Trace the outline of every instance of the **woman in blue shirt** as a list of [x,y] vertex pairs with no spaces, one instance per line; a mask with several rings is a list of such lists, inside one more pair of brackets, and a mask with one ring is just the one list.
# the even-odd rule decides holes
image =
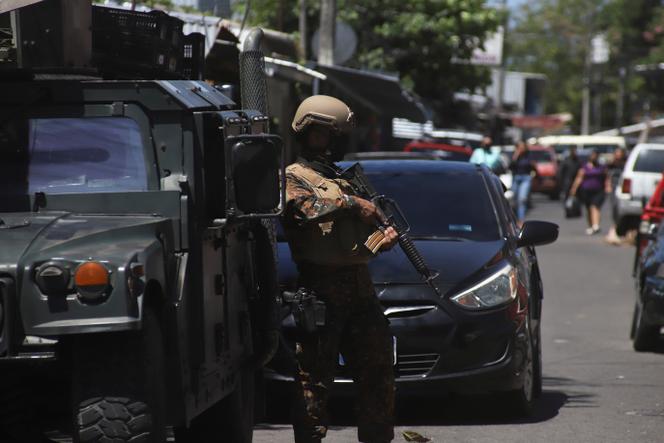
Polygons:
[[512,188],[517,204],[517,216],[520,226],[525,218],[530,191],[532,178],[532,173],[536,173],[536,165],[530,154],[527,144],[523,141],[517,143],[510,167],[513,177]]

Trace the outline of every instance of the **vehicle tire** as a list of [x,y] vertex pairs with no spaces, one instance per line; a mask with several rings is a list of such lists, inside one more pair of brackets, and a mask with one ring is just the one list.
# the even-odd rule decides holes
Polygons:
[[194,419],[188,428],[181,427],[174,430],[176,443],[251,443],[253,438],[255,387],[255,375],[254,371],[245,370],[241,375],[235,390],[228,396]]
[[635,303],[631,332],[631,337],[633,341],[633,347],[636,352],[643,352],[652,350],[655,348],[659,334],[660,327],[647,324],[643,316],[643,311],[639,304]]
[[166,441],[164,363],[163,342],[160,324],[154,310],[146,305],[143,314],[143,326],[141,331],[116,333],[92,334],[76,337],[73,344],[73,369],[72,392],[74,423],[73,442],[78,443],[107,442],[122,443],[162,443]]
[[524,367],[523,385],[518,389],[506,392],[504,398],[511,413],[518,416],[527,417],[532,414],[536,397],[536,370],[533,341],[528,331],[528,342],[526,348],[526,363]]
[[621,237],[625,235],[629,229],[630,227],[630,221],[628,217],[623,217],[619,219],[618,219],[616,223],[616,234]]

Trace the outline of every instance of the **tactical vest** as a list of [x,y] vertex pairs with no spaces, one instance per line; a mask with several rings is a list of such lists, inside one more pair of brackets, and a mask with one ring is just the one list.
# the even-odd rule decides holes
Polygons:
[[[341,211],[323,219],[299,225],[290,220],[284,223],[284,228],[291,250],[294,261],[325,265],[339,265],[366,264],[373,255],[364,244],[376,229],[361,221],[352,211]],[[345,179],[329,179],[310,168],[296,162],[286,169],[287,173],[292,174],[308,184],[313,190],[317,197],[335,200],[342,198],[344,194],[351,195],[355,194],[352,188]]]

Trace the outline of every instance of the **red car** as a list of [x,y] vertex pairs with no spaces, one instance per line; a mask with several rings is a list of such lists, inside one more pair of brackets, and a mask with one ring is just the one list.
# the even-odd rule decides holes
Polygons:
[[[664,180],[660,180],[656,188],[654,193],[646,205],[641,216],[638,234],[636,244],[636,260],[638,260],[642,252],[648,244],[652,235],[656,228],[661,223],[664,218]],[[664,178],[664,173],[662,177]]]
[[404,149],[405,152],[421,152],[434,153],[442,158],[446,160],[461,161],[469,161],[473,151],[471,147],[448,144],[434,141],[418,140],[414,140],[409,142]]
[[544,146],[534,145],[529,147],[531,157],[536,161],[537,177],[532,181],[531,192],[538,192],[548,194],[551,199],[556,200],[560,197],[560,185],[558,177],[558,163],[556,154],[553,148]]

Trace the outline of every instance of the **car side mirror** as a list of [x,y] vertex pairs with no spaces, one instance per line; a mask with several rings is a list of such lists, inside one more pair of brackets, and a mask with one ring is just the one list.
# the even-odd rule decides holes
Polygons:
[[225,163],[226,175],[226,217],[243,218],[256,218],[275,217],[280,215],[285,199],[285,172],[281,138],[277,136],[266,134],[244,135],[229,137],[226,141]]
[[526,221],[523,225],[518,237],[517,242],[517,247],[545,245],[555,242],[558,237],[559,231],[558,225],[553,223],[541,221]]

